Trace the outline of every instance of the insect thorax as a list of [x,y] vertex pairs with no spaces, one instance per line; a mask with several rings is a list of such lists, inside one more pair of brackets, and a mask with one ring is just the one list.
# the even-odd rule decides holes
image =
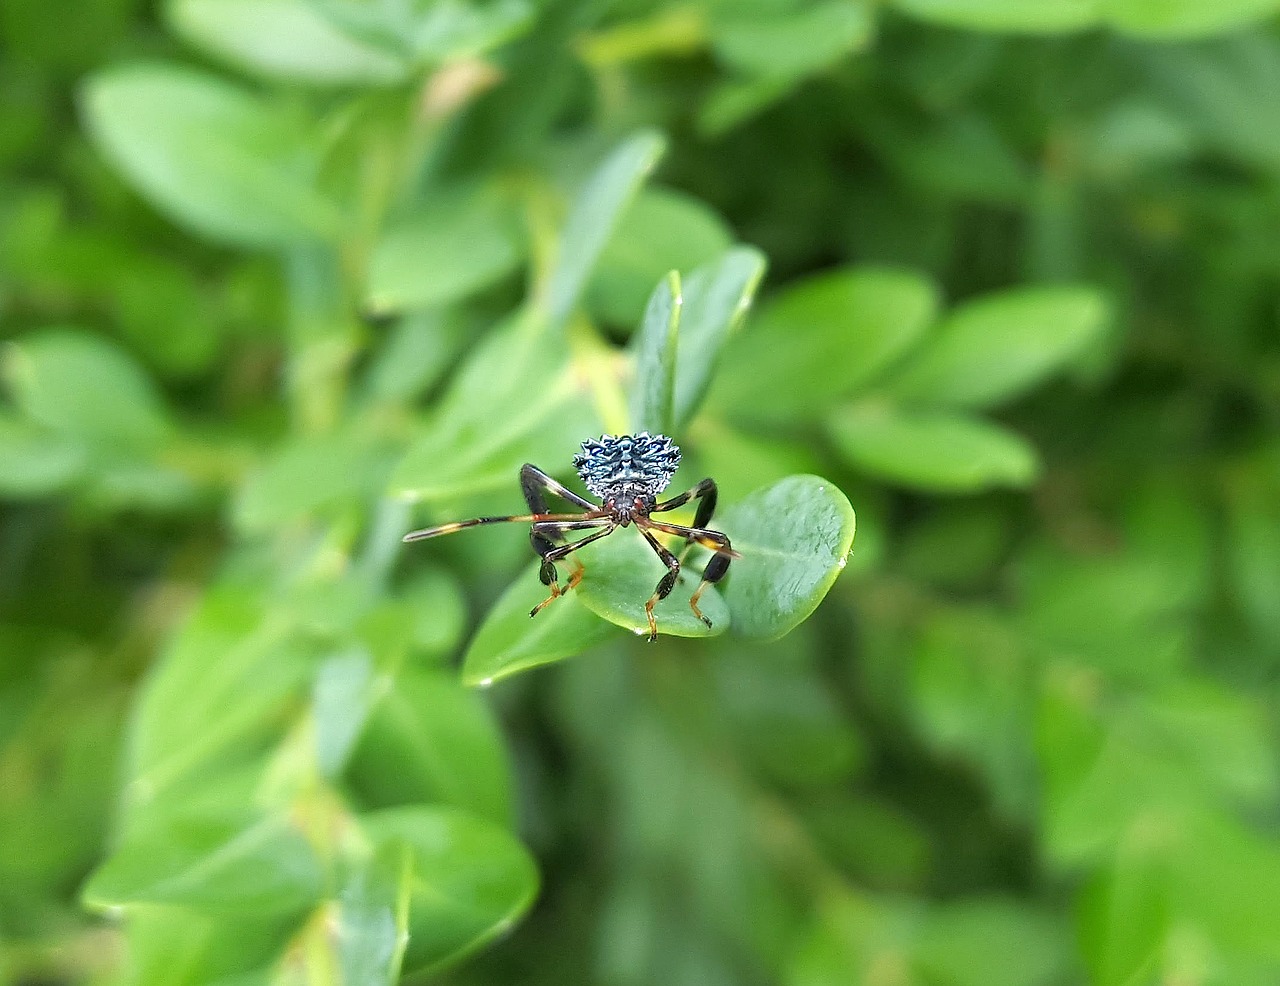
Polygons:
[[582,452],[575,456],[573,461],[583,482],[592,493],[603,500],[624,503],[639,498],[651,499],[667,487],[679,466],[681,455],[679,448],[669,437],[642,432],[636,435],[604,436],[582,442]]

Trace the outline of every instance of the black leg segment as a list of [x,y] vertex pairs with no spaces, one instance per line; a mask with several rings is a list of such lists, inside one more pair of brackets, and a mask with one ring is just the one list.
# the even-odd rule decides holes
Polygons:
[[580,562],[571,574],[569,582],[563,589],[559,586],[555,564],[583,546],[610,534],[615,528],[611,525],[588,536],[566,544],[555,544],[536,530],[531,533],[531,544],[543,560],[538,574],[542,583],[550,588],[550,595],[530,612],[530,617],[534,616],[553,600],[576,586],[581,579],[584,569]]
[[553,478],[532,464],[526,462],[520,470],[520,481],[522,492],[532,513],[548,513],[545,493],[549,492],[572,504],[582,507],[589,511],[597,509],[597,505],[590,502],[565,487]]
[[646,603],[645,608],[650,631],[649,642],[655,642],[657,638],[657,625],[653,610],[656,604],[670,594],[680,573],[680,561],[655,538],[649,531],[642,528],[641,533],[652,548],[667,567],[668,571],[658,583],[653,594]]

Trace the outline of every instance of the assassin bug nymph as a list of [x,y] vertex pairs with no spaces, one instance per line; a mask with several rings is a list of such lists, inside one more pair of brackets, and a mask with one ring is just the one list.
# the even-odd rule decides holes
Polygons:
[[[704,478],[694,488],[660,503],[656,496],[667,488],[681,460],[681,450],[669,437],[642,432],[635,435],[605,436],[585,441],[572,461],[588,490],[603,502],[595,504],[571,491],[531,463],[521,467],[520,483],[530,514],[477,518],[418,530],[403,536],[405,542],[427,539],[478,525],[515,522],[532,524],[530,541],[541,559],[540,578],[551,594],[530,612],[531,617],[581,581],[585,568],[577,557],[571,560],[575,568],[562,588],[555,565],[580,548],[634,523],[667,569],[645,606],[651,643],[658,638],[654,606],[671,592],[680,574],[683,554],[679,559],[654,536],[655,531],[684,538],[686,550],[695,543],[713,552],[690,602],[693,613],[709,628],[712,624],[697,605],[704,588],[723,579],[732,558],[740,557],[724,533],[706,528],[716,507],[717,489],[714,480]],[[672,510],[698,500],[693,526],[689,527],[654,520],[651,515]],[[581,513],[550,513],[547,505],[546,492],[584,509]],[[581,530],[595,531],[575,541],[567,541],[566,533]]]

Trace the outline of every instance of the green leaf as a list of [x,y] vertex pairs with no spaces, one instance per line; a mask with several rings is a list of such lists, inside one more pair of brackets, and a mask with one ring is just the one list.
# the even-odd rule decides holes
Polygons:
[[455,308],[409,313],[397,321],[371,359],[363,378],[362,393],[368,400],[396,405],[412,402],[439,381],[468,340],[470,328]]
[[1089,287],[1022,287],[982,298],[956,309],[944,322],[933,337],[901,367],[885,386],[898,399],[921,404],[981,408],[999,404],[1022,394],[1075,358],[1105,330],[1110,315],[1104,298]]
[[524,32],[534,20],[534,7],[526,0],[498,0],[480,5],[460,2],[428,3],[423,14],[417,21],[410,36],[411,47],[418,59],[428,64],[438,64],[457,59],[476,58],[501,45]]
[[719,405],[744,418],[769,420],[818,417],[835,402],[869,383],[918,341],[936,314],[937,298],[935,287],[920,276],[906,272],[873,268],[848,268],[818,275],[788,287],[765,304],[757,318],[725,348],[724,363],[711,393]]
[[380,695],[356,746],[346,775],[349,784],[367,806],[378,807],[423,802],[451,805],[504,825],[511,819],[511,797],[506,754],[495,721],[482,699],[443,673],[414,669],[402,671],[392,682],[383,682]]
[[647,188],[641,190],[619,221],[613,235],[600,256],[599,264],[590,279],[587,295],[589,308],[621,327],[630,328],[639,321],[654,284],[672,270],[688,271],[713,259],[730,248],[734,239],[724,220],[702,202],[687,195],[666,188]]
[[297,918],[291,914],[276,920],[265,919],[260,915],[235,918],[223,913],[210,914],[179,906],[146,906],[131,909],[124,929],[129,953],[129,982],[135,986],[199,986],[238,980],[249,971],[267,968],[277,959],[281,944],[292,932]]
[[213,239],[243,246],[274,246],[328,237],[339,227],[338,210],[317,191],[318,157],[296,116],[213,76],[185,68],[156,64],[138,64],[104,70],[91,78],[83,91],[83,106],[89,129],[101,150],[141,194],[176,222]]
[[893,0],[896,8],[921,19],[948,26],[978,30],[1026,33],[1058,33],[1077,30],[1094,25],[1098,21],[1100,0]]
[[364,0],[309,0],[310,4],[349,34],[407,56],[424,65],[436,65],[449,61],[478,57],[518,35],[532,23],[533,10],[527,0],[501,0],[479,5],[460,0],[437,2],[433,0],[408,0],[402,3],[369,3]]
[[517,577],[489,611],[468,647],[463,662],[462,679],[465,684],[485,686],[517,672],[575,656],[615,636],[618,631],[581,604],[575,589],[546,607],[534,619],[528,614],[550,594],[538,577],[539,563],[535,562]]
[[1022,438],[1000,427],[972,417],[934,412],[907,412],[888,405],[866,403],[837,412],[830,421],[830,431],[837,449],[850,464],[870,475],[897,484],[940,493],[964,493],[1004,486],[1022,487],[1034,483],[1040,471],[1036,453]]
[[750,247],[739,247],[728,251],[716,260],[693,271],[682,284],[683,307],[677,345],[673,402],[673,430],[679,432],[697,413],[718,364],[722,348],[744,319],[767,265],[764,255]]
[[282,914],[297,911],[318,900],[322,877],[319,861],[301,833],[286,814],[267,816],[250,823],[195,814],[169,819],[163,829],[147,831],[145,836],[125,843],[94,873],[82,894],[87,905],[98,908],[168,903],[233,914]]
[[665,150],[665,139],[655,132],[643,132],[632,137],[612,152],[593,174],[579,194],[566,220],[560,241],[558,262],[547,287],[546,310],[551,325],[561,325],[575,308],[600,255],[609,241],[620,219]]
[[[400,967],[407,936],[407,906],[412,869],[406,848],[389,844],[373,854],[365,846],[356,861],[344,860],[340,887],[313,914],[286,949],[269,986],[295,986],[316,982],[317,976],[303,977],[302,965],[313,973],[323,970],[320,982],[366,986],[392,986],[399,981]],[[234,981],[216,986],[257,986],[255,982]]]
[[828,0],[773,15],[749,9],[739,16],[714,19],[711,26],[711,43],[717,58],[738,73],[754,76],[798,78],[831,65],[869,42],[874,27],[870,5],[854,0]]
[[[584,550],[581,558],[586,568],[581,584],[573,591],[584,606],[603,619],[641,635],[647,635],[649,628],[645,606],[667,569],[637,530],[618,530],[600,543]],[[688,602],[701,581],[697,569],[691,565],[686,567],[671,594],[657,604],[654,611],[659,634],[686,637],[706,637],[722,634],[730,624],[730,611],[715,587],[708,587],[699,599],[699,607],[712,624],[709,628],[694,615]],[[681,546],[677,544],[671,549],[678,554]]]
[[358,648],[328,657],[320,666],[314,681],[312,706],[315,728],[316,760],[322,774],[331,780],[341,774],[363,729],[376,697],[377,684],[374,678],[372,661],[367,653]]
[[1101,872],[1094,875],[1080,895],[1078,923],[1082,952],[1095,982],[1102,986],[1120,986],[1144,980],[1159,967],[1159,957],[1169,929],[1170,909],[1168,897],[1166,863],[1156,854],[1132,846],[1116,854]]
[[377,812],[362,818],[366,832],[378,843],[380,857],[388,848],[404,850],[409,876],[409,941],[404,960],[405,972],[438,967],[458,959],[507,931],[529,907],[537,893],[538,879],[535,865],[524,847],[503,829],[486,821],[446,808],[406,807]]
[[127,774],[130,783],[126,822],[136,813],[141,814],[169,788],[184,779],[204,773],[277,729],[283,708],[296,699],[312,669],[310,655],[291,640],[288,619],[277,611],[268,611],[263,586],[218,585],[208,592],[151,670],[133,710]]
[[126,353],[104,338],[79,330],[53,329],[24,337],[10,344],[3,358],[4,379],[23,414],[63,436],[84,441],[89,446],[107,449],[150,450],[164,441],[171,429],[161,398],[151,381]]
[[[584,384],[566,368],[567,356],[562,340],[551,340],[527,331],[529,324],[518,319],[508,326],[490,333],[453,380],[433,419],[391,473],[390,484],[393,494],[415,500],[436,501],[509,488],[516,492],[521,463],[567,461],[578,443],[599,426],[582,390]],[[520,408],[517,414],[508,413],[510,408]]]
[[642,323],[632,342],[635,361],[635,374],[630,403],[631,426],[634,432],[643,430],[658,434],[668,434],[672,429],[672,417],[677,351],[682,304],[680,278],[678,272],[672,271],[655,288],[647,306]]
[[353,430],[323,436],[294,438],[278,450],[247,478],[235,502],[234,515],[237,529],[250,534],[263,534],[318,512],[331,505],[367,496],[380,489],[389,466],[388,453],[382,445]]
[[305,0],[171,0],[165,7],[166,19],[174,31],[193,44],[232,65],[266,78],[329,85],[360,84],[394,84],[407,74],[407,65],[386,51],[360,41],[341,32]]
[[846,564],[855,534],[855,513],[844,494],[829,481],[817,476],[796,474],[757,491],[725,511],[713,523],[728,536],[742,558],[732,561],[723,594],[732,614],[734,634],[773,640],[793,630],[817,608]]
[[911,658],[911,699],[917,731],[928,744],[942,754],[965,762],[982,775],[1002,816],[1012,820],[1031,821],[1037,806],[1037,779],[1032,740],[1033,670],[1027,649],[1014,630],[992,614],[974,609],[938,612],[925,619]]
[[1071,968],[1072,948],[1058,915],[1043,913],[1013,900],[991,898],[962,900],[939,908],[925,920],[915,950],[915,966],[923,973],[924,981],[952,986],[1048,986],[1065,981]]
[[73,484],[83,474],[87,457],[83,446],[76,442],[54,436],[44,429],[4,414],[0,414],[0,482],[0,498],[29,498],[46,496]]
[[1104,0],[1103,5],[1108,21],[1122,31],[1144,37],[1167,39],[1195,38],[1232,31],[1273,14],[1280,6],[1278,0],[1215,0],[1211,4],[1198,0]]
[[381,313],[448,305],[492,284],[514,271],[523,258],[523,245],[508,204],[491,188],[436,190],[421,207],[390,225],[375,247],[369,266],[366,302],[372,311]]

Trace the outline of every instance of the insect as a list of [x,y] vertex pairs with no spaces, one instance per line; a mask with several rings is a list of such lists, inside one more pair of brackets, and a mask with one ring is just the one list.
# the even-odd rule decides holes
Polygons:
[[[723,579],[732,558],[739,558],[724,533],[707,528],[717,503],[717,486],[711,478],[704,479],[691,489],[661,503],[657,497],[669,484],[681,460],[680,449],[669,437],[641,432],[635,435],[603,436],[585,441],[572,461],[588,490],[603,502],[596,505],[565,487],[534,465],[526,463],[520,470],[520,483],[530,514],[476,518],[422,529],[404,535],[404,542],[422,540],[481,525],[512,522],[531,523],[530,543],[541,558],[540,578],[551,594],[530,612],[532,618],[551,602],[579,584],[586,570],[579,559],[572,558],[574,568],[563,588],[559,583],[556,565],[582,547],[633,523],[668,570],[645,605],[650,643],[658,639],[654,606],[671,592],[680,574],[682,561],[656,538],[655,531],[685,538],[685,552],[696,543],[714,552],[690,601],[693,613],[709,628],[712,624],[697,606],[705,587]],[[698,502],[692,527],[657,521],[651,515],[673,510],[694,500]],[[550,513],[545,494],[549,493],[585,510],[579,513]],[[595,531],[575,541],[566,540],[566,533],[582,530]]]

